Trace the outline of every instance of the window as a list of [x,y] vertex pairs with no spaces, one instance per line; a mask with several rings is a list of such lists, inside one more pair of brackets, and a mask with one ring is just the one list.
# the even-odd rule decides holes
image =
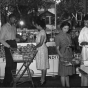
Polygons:
[[46,16],[46,24],[51,24],[51,16]]
[[79,12],[77,14],[77,19],[78,21],[82,21],[82,14],[83,13]]
[[49,17],[47,15],[46,20],[46,24],[49,24]]

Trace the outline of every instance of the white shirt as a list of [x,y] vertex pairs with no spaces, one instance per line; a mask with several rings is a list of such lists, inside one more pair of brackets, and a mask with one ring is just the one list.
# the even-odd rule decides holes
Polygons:
[[[79,46],[80,44],[80,43],[84,42],[88,42],[88,28],[87,27],[83,27],[80,33],[78,40],[79,42]],[[82,53],[81,51],[83,61],[88,60],[88,45],[84,45],[86,46],[82,46]]]
[[79,39],[78,37],[79,44],[83,42],[88,42],[88,28],[87,27],[83,27],[81,31],[80,30]]
[[8,23],[7,23],[1,27],[0,35],[0,39],[2,39],[6,41],[7,40],[12,40],[16,39],[16,27],[12,25],[11,25]]

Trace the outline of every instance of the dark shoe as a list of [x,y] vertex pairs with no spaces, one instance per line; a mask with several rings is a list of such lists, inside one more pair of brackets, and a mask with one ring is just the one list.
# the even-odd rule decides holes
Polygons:
[[46,84],[46,81],[45,81],[41,83],[41,87],[42,86]]
[[3,83],[3,87],[10,87],[10,82],[6,82],[4,81]]
[[10,84],[3,84],[3,87],[10,87]]

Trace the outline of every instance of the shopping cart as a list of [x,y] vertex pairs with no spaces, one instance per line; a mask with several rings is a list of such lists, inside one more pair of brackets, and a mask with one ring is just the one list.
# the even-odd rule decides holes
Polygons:
[[[23,63],[19,70],[15,70],[17,71],[13,70],[10,72],[12,72],[13,80],[12,82],[13,86],[14,87],[15,87],[20,84],[28,81],[31,81],[33,87],[34,87],[34,83],[32,79],[31,71],[29,67],[31,63],[32,63],[34,58],[36,55],[37,51],[35,50],[33,54],[29,57],[26,55],[22,56],[24,55],[20,55],[16,53],[16,51],[15,52],[16,54],[15,55],[13,51],[11,51],[11,53],[13,57],[14,62],[21,63]],[[25,67],[24,69],[22,68]],[[17,57],[17,55],[18,55],[18,56]],[[25,73],[26,73],[26,74],[25,75]]]

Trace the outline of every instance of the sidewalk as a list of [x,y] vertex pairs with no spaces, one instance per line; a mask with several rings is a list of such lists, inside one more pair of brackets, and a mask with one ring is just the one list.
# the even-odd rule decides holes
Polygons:
[[[46,84],[42,86],[41,87],[39,81],[40,83],[40,77],[33,77],[33,80],[36,88],[42,87],[46,87],[44,88],[49,87],[53,88],[54,87],[55,88],[62,87],[61,83],[60,78],[59,76],[51,77],[47,76],[46,79]],[[71,87],[80,87],[81,83],[81,77],[80,79],[79,75],[72,75],[74,76],[70,76],[70,83]],[[31,82],[26,82],[24,83],[16,86],[21,88],[24,87],[29,87],[27,88],[32,87]],[[0,87],[2,87],[2,84],[0,84]]]

